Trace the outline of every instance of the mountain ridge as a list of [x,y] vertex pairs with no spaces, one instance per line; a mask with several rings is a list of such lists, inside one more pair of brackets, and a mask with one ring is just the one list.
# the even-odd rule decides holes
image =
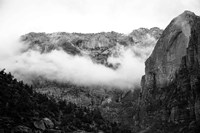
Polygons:
[[[134,30],[128,35],[123,34],[115,32],[111,32],[89,33],[85,34],[81,33],[68,33],[64,32],[48,33],[36,33],[32,32],[21,36],[21,41],[26,44],[27,48],[23,51],[34,50],[38,51],[42,53],[47,53],[52,51],[53,50],[58,49],[56,50],[62,49],[69,54],[74,55],[87,55],[92,58],[94,62],[106,65],[108,66],[107,58],[112,55],[117,55],[120,53],[116,50],[122,47],[130,47],[135,46],[136,50],[132,50],[139,56],[143,56],[143,53],[137,53],[137,50],[142,48],[149,47],[153,48],[155,44],[162,32],[162,30],[156,27],[150,29],[142,28]],[[149,51],[146,53],[144,53],[145,58],[149,55]]]

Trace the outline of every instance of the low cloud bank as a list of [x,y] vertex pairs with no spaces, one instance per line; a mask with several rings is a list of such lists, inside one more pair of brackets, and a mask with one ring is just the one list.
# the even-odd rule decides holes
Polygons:
[[[55,80],[59,82],[71,82],[80,85],[84,85],[88,86],[93,85],[101,85],[110,87],[127,88],[133,88],[139,85],[140,78],[144,73],[144,66],[143,61],[136,57],[133,52],[129,49],[123,51],[120,57],[109,57],[108,61],[111,63],[117,63],[121,64],[118,69],[114,70],[103,65],[94,63],[89,57],[85,56],[72,56],[61,50],[55,50],[48,53],[41,54],[40,52],[32,50],[22,53],[19,52],[20,50],[13,49],[13,51],[19,51],[11,54],[7,57],[0,55],[2,56],[0,64],[0,68],[6,68],[6,70],[12,72],[16,77],[25,81],[29,83],[34,77],[41,76],[49,80]],[[16,41],[14,47],[18,43],[21,49],[23,49],[22,44]]]

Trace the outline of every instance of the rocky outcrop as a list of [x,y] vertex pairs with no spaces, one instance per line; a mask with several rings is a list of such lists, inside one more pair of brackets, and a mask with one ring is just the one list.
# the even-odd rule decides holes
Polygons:
[[[199,66],[200,54],[200,17],[189,11],[185,11],[180,15],[172,20],[171,22],[164,31],[157,43],[150,57],[146,60],[145,64],[146,66],[145,70],[145,74],[142,78],[141,84],[142,86],[142,96],[140,102],[141,110],[143,110],[150,120],[155,118],[156,115],[158,119],[178,124],[183,123],[187,124],[193,121],[199,121],[200,115],[199,111],[200,101],[199,103],[200,95],[200,90],[199,92],[200,84],[200,70]],[[187,130],[189,131],[188,127],[180,130]],[[152,114],[155,117],[149,118]]]

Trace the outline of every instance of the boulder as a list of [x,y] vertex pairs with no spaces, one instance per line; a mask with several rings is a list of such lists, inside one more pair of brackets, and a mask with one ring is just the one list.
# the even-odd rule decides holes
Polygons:
[[48,118],[44,118],[42,119],[46,127],[46,128],[50,129],[54,128],[54,123]]
[[43,120],[38,120],[40,121],[36,121],[33,123],[35,128],[39,129],[44,131],[46,128]]

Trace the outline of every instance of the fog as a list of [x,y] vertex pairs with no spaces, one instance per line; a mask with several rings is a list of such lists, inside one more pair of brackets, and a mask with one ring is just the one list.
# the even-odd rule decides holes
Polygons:
[[0,67],[5,68],[7,72],[11,72],[19,79],[23,80],[28,83],[32,80],[38,76],[42,76],[46,79],[60,82],[64,83],[66,82],[70,82],[81,85],[101,85],[110,87],[127,88],[133,88],[139,85],[140,78],[144,73],[144,64],[142,59],[135,56],[133,52],[129,49],[125,49],[121,50],[121,56],[117,57],[109,57],[108,61],[111,63],[119,63],[121,64],[118,69],[115,70],[100,64],[97,64],[91,60],[89,56],[74,56],[68,54],[62,50],[54,50],[48,53],[41,54],[39,51],[29,50],[26,52],[20,52],[26,45],[22,44],[22,42],[18,41],[16,42],[11,42],[11,43],[19,44],[20,47],[15,48],[13,46],[11,51],[7,53],[6,57],[1,54],[1,58]]

